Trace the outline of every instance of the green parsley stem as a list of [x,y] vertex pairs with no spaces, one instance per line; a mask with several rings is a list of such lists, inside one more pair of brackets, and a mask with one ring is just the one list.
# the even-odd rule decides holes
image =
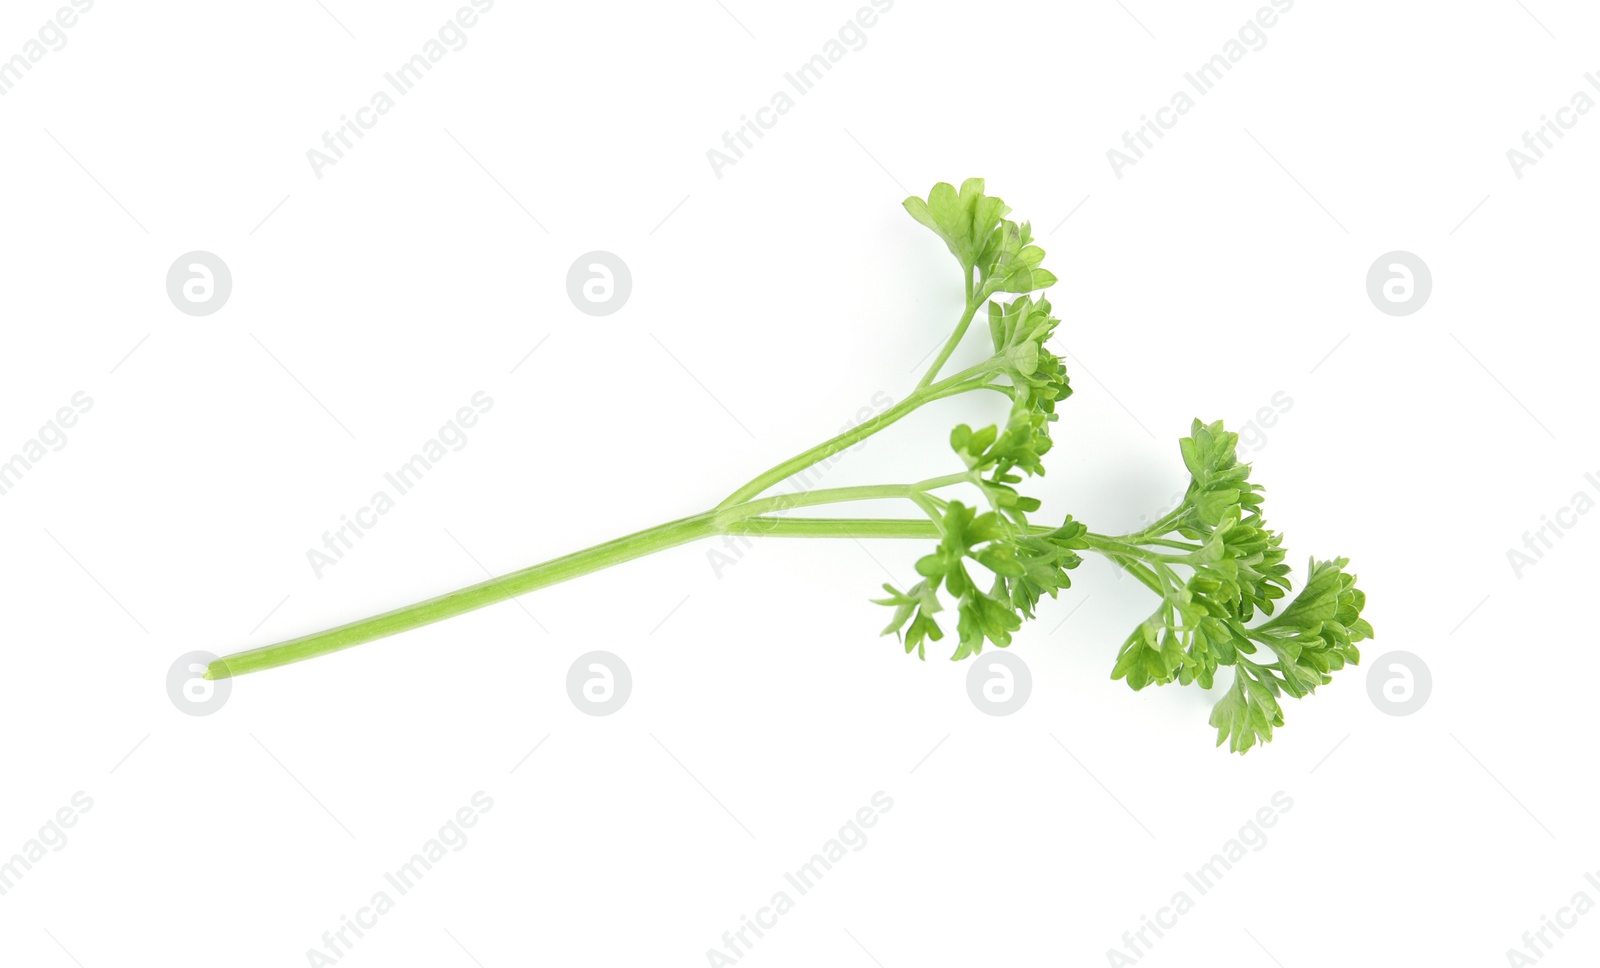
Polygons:
[[219,679],[273,668],[334,652],[429,624],[681,544],[716,534],[715,512],[706,512],[648,529],[442,595],[338,627],[221,658],[210,663],[204,678]]
[[966,333],[977,311],[988,298],[987,293],[980,299],[974,299],[973,287],[971,271],[968,269],[966,285],[967,306],[955,329],[943,346],[941,351],[917,386],[919,390],[932,384],[939,372],[948,360]]
[[[207,669],[206,679],[221,679],[290,664],[407,631],[702,538],[723,535],[787,537],[940,539],[939,525],[930,519],[816,518],[774,516],[793,508],[872,500],[925,498],[928,490],[969,481],[966,474],[955,474],[910,484],[834,488],[749,501],[683,518],[362,620],[215,660]],[[1165,556],[1150,554],[1123,540],[1090,533],[1085,536],[1090,548],[1109,558],[1165,598],[1162,581],[1150,566],[1163,570]],[[1034,534],[1049,534],[1054,528],[1036,525],[1027,529]]]
[[926,403],[983,387],[1001,364],[1001,359],[995,357],[932,385],[920,388],[896,405],[850,429],[775,466],[744,485],[718,505],[719,510],[743,504],[791,476],[860,442],[905,417]]
[[[713,510],[660,525],[442,595],[355,622],[218,659],[210,664],[204,677],[218,679],[269,669],[330,653],[430,624],[685,543],[722,534],[828,534],[834,537],[909,537],[897,522],[835,520],[822,522],[822,531],[813,523],[764,515],[793,508],[867,500],[915,498],[923,487],[951,482],[943,477],[919,484],[887,485],[827,489],[748,502],[736,507]],[[918,537],[939,536],[933,521],[909,521]]]

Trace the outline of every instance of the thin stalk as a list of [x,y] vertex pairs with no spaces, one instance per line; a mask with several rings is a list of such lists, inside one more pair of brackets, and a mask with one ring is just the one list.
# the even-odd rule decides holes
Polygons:
[[1188,503],[1184,502],[1150,526],[1138,532],[1123,536],[1129,543],[1146,543],[1153,538],[1158,538],[1174,531],[1191,509]]
[[[891,498],[911,498],[920,494],[919,485],[881,485],[831,489],[755,501],[730,509],[713,510],[664,524],[366,619],[218,659],[210,664],[204,677],[219,679],[268,669],[312,658],[427,625],[698,539],[724,534],[781,534],[800,533],[791,520],[761,515],[794,507]],[[893,524],[885,528],[880,521],[824,521],[831,537],[901,536]],[[931,521],[912,521],[918,528],[914,536],[939,536]]]
[[972,483],[972,477],[970,472],[962,472],[925,480],[915,485],[919,491],[928,491],[963,483]]
[[[218,659],[210,664],[205,674],[210,680],[230,677],[293,663],[407,631],[704,537],[721,534],[800,533],[805,527],[831,529],[831,536],[876,536],[881,527],[890,535],[899,537],[898,526],[869,520],[800,525],[762,516],[792,508],[864,500],[908,498],[923,506],[924,490],[961,483],[967,475],[950,475],[914,484],[837,488],[752,500],[778,482],[871,436],[929,402],[980,387],[991,379],[998,363],[992,359],[932,385],[921,387],[899,405],[777,466],[748,483],[713,510],[674,521],[360,621]],[[938,535],[934,522],[917,522],[916,536]]]
[[731,523],[724,529],[724,533],[733,535],[811,538],[859,538],[940,539],[940,533],[933,521],[925,519],[881,519],[780,517],[758,516]]
[[786,494],[749,501],[739,505],[717,511],[716,525],[720,529],[744,518],[802,507],[879,499],[914,498],[922,485],[902,485],[872,485],[824,489]]
[[941,540],[943,539],[944,531],[942,513],[944,502],[920,491],[912,496],[912,500],[924,512],[939,531]]
[[214,660],[208,667],[204,678],[219,679],[254,672],[312,658],[427,625],[649,554],[717,533],[714,512],[706,512],[645,530],[439,596],[349,624]]
[[1126,571],[1164,600],[1167,598],[1167,591],[1160,579],[1149,567],[1135,560],[1111,554],[1101,551],[1100,553]]
[[771,468],[741,487],[717,506],[719,510],[743,504],[791,476],[862,441],[908,415],[926,403],[978,388],[967,384],[981,376],[986,384],[998,365],[997,359],[991,359],[930,386],[920,388],[895,406],[856,426]]
[[[1202,545],[1133,536],[1112,537],[1090,532],[1083,535],[1092,548],[1106,554],[1112,553],[1150,563],[1161,562],[1176,564],[1191,564],[1193,553],[1204,549]],[[1191,553],[1182,555],[1161,554],[1151,549],[1150,545],[1180,549]]]
[[1189,552],[1199,552],[1205,550],[1204,545],[1174,540],[1164,539],[1146,539],[1146,544],[1183,550]]
[[920,389],[933,383],[938,374],[966,333],[978,309],[983,305],[984,299],[974,299],[972,272],[969,268],[966,274],[966,296],[967,304],[963,314],[956,328],[942,348],[940,353],[916,387]]
[[1161,597],[1164,603],[1170,605],[1170,588],[1179,585],[1166,562],[1185,563],[1183,559],[1152,553],[1129,540],[1132,536],[1115,538],[1090,532],[1082,536],[1091,549],[1101,554],[1126,571]]
[[[941,539],[940,527],[928,505],[937,501],[928,491],[969,481],[967,474],[952,474],[916,483],[833,488],[745,501],[673,521],[359,621],[221,658],[211,663],[204,676],[219,679],[268,669],[331,653],[433,623],[702,538],[720,535],[793,537]],[[908,499],[930,515],[930,519],[800,518],[773,516],[793,508],[883,499]],[[1124,540],[1089,534],[1089,547],[1111,559],[1161,595],[1161,583],[1150,568],[1166,571],[1165,557],[1127,545]],[[1033,525],[1028,533],[1046,535],[1056,529]],[[951,377],[951,388],[970,378],[970,372]]]

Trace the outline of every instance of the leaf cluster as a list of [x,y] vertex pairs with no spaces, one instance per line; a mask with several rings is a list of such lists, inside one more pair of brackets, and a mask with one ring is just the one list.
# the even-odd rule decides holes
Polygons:
[[[907,651],[925,660],[925,643],[945,638],[936,616],[944,609],[939,596],[941,589],[956,601],[958,645],[951,659],[958,660],[981,653],[986,641],[1004,649],[1025,620],[1034,618],[1036,604],[1045,595],[1053,596],[1070,585],[1069,571],[1081,563],[1085,527],[1068,517],[1058,529],[1041,534],[1024,533],[997,511],[979,512],[958,501],[948,503],[938,521],[942,537],[933,552],[915,563],[922,580],[903,592],[885,583],[887,597],[876,602],[896,609],[884,634],[899,633]],[[993,576],[987,590],[972,574],[971,565],[981,566]]]
[[1004,217],[1012,210],[998,197],[987,195],[983,178],[971,178],[963,182],[959,190],[948,183],[936,183],[926,200],[914,196],[905,200],[904,206],[914,218],[940,236],[961,265],[969,282],[975,268],[979,274],[979,297],[983,300],[996,293],[1027,293],[1053,286],[1057,277],[1040,267],[1045,251],[1033,244],[1030,223],[1019,224]]
[[1012,387],[1014,403],[1032,413],[1042,414],[1047,422],[1056,420],[1056,404],[1072,393],[1065,364],[1047,345],[1060,322],[1053,314],[1048,299],[1025,295],[1005,305],[992,301],[988,308],[988,319],[993,348]]
[[[1330,673],[1360,661],[1356,643],[1374,634],[1360,613],[1366,601],[1344,559],[1310,563],[1306,585],[1278,616],[1269,618],[1292,587],[1281,536],[1267,528],[1261,516],[1263,488],[1249,480],[1249,467],[1236,459],[1237,437],[1218,424],[1196,423],[1180,448],[1192,478],[1182,505],[1149,530],[1114,540],[1118,563],[1148,579],[1164,597],[1161,605],[1125,640],[1111,674],[1135,689],[1174,682],[1212,687],[1219,666],[1235,666],[1234,682],[1213,710],[1212,723],[1232,750],[1241,752],[1271,738],[1272,728],[1283,723],[1277,696],[1304,697],[1331,680]],[[1179,537],[1198,543],[1185,555],[1167,553]],[[1189,578],[1179,583],[1173,565],[1189,568]]]
[[[1065,363],[1050,347],[1059,324],[1048,299],[1036,294],[1058,281],[1042,264],[1045,252],[1033,242],[1030,224],[1011,221],[1006,203],[986,193],[983,179],[968,179],[957,188],[945,182],[903,204],[915,219],[938,234],[963,269],[969,307],[945,351],[959,341],[975,311],[984,303],[993,355],[976,387],[1001,390],[1013,401],[1006,422],[975,430],[962,423],[949,439],[970,483],[981,495],[987,511],[924,493],[915,498],[938,528],[939,545],[915,565],[921,580],[904,591],[885,585],[894,615],[884,634],[899,634],[907,652],[925,658],[926,644],[945,638],[938,617],[950,598],[957,614],[955,660],[979,654],[987,643],[1006,648],[1041,600],[1071,586],[1069,574],[1085,549],[1102,553],[1157,593],[1161,603],[1123,642],[1111,674],[1136,690],[1174,682],[1212,688],[1221,667],[1234,667],[1233,680],[1214,707],[1210,722],[1235,752],[1269,741],[1283,719],[1279,697],[1302,698],[1330,680],[1332,673],[1359,660],[1358,643],[1374,634],[1361,613],[1366,601],[1344,559],[1311,561],[1305,587],[1278,611],[1293,589],[1282,536],[1268,527],[1263,516],[1264,491],[1237,456],[1238,437],[1220,423],[1195,422],[1179,447],[1190,481],[1180,505],[1144,531],[1113,538],[1095,534],[1069,516],[1053,531],[1029,525],[1041,501],[1017,491],[1025,477],[1043,476],[1058,404],[1073,393]],[[989,573],[987,582],[974,576],[974,568]]]

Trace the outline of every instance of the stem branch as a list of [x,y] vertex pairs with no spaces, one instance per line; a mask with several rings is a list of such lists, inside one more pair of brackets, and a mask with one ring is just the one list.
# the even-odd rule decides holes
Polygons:
[[940,353],[918,384],[918,390],[933,383],[943,366],[948,360],[966,333],[978,309],[983,303],[983,299],[974,299],[972,274],[970,268],[967,272],[966,287],[967,305],[955,329],[942,348]]
[[926,403],[977,388],[969,383],[980,378],[984,384],[997,368],[999,362],[993,358],[929,386],[920,387],[897,405],[854,427],[771,468],[741,487],[722,502],[717,509],[721,510],[745,503],[787,478],[862,441],[908,415]]

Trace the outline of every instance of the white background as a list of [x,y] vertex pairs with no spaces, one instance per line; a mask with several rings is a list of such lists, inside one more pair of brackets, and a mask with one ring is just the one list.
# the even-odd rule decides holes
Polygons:
[[[449,20],[452,3],[295,2],[248,11],[197,1],[95,6],[0,102],[1,460],[82,390],[94,409],[0,501],[0,857],[10,856],[82,790],[95,805],[0,902],[0,963],[22,965],[297,965],[480,789],[493,811],[340,962],[353,965],[698,964],[879,790],[895,807],[743,960],[751,965],[1099,964],[1280,790],[1294,801],[1268,837],[1142,959],[1152,965],[1498,964],[1600,868],[1593,815],[1588,621],[1599,524],[1587,517],[1519,580],[1506,556],[1600,471],[1592,409],[1597,115],[1587,116],[1519,180],[1505,154],[1599,70],[1600,14],[1580,2],[1298,3],[1147,157],[1117,179],[1105,155],[1253,17],[1256,4],[900,2],[744,159],[715,176],[705,154],[853,17],[856,3],[519,4],[504,0],[340,162],[316,178],[305,154]],[[1213,748],[1200,689],[1130,690],[1107,677],[1119,642],[1154,603],[1098,559],[1017,640],[1035,691],[1016,716],[982,716],[965,695],[966,666],[903,656],[868,598],[925,552],[922,542],[761,542],[719,577],[694,545],[387,641],[237,681],[224,709],[201,719],[175,710],[163,678],[182,652],[233,652],[348,621],[708,507],[757,471],[835,432],[881,391],[899,400],[959,309],[959,278],[944,247],[898,207],[905,193],[979,174],[1043,237],[1074,384],[1040,496],[1105,532],[1132,528],[1184,485],[1176,441],[1194,416],[1242,424],[1281,390],[1294,404],[1252,458],[1293,557],[1349,555],[1370,597],[1368,662],[1298,703],[1272,745],[1241,758]],[[495,402],[469,439],[320,580],[305,556],[479,390]],[[830,486],[948,474],[948,427],[1000,417],[999,398],[932,405],[829,472]],[[190,250],[214,251],[232,267],[232,299],[211,317],[180,315],[163,290],[168,266]],[[635,692],[617,715],[583,716],[564,692],[572,659],[600,648],[627,660]],[[578,313],[564,288],[574,258],[599,248],[627,260],[634,294],[613,317]],[[1435,290],[1415,316],[1382,315],[1364,291],[1371,262],[1397,248],[1427,260]],[[1426,659],[1434,695],[1415,716],[1386,716],[1367,696],[1369,660],[1395,649]],[[23,50],[56,5],[20,0],[0,10],[0,58]],[[1600,953],[1600,916],[1587,915],[1542,963],[1584,965]]]

